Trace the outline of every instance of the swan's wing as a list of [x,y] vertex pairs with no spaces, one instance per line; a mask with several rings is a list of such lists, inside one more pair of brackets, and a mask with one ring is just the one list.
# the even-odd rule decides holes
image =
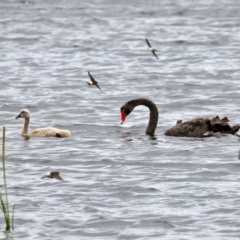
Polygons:
[[38,129],[36,129],[28,133],[29,136],[32,137],[41,137],[46,135],[43,135],[44,130],[43,132],[44,127],[43,129],[41,128]]
[[[191,120],[187,122],[184,122],[173,127],[169,129],[165,132],[165,135],[172,136],[177,136],[194,137],[198,137],[215,136],[215,133],[226,134],[235,134],[240,128],[240,124],[238,125],[230,126],[228,123],[229,120],[225,117],[226,118],[220,119],[218,116],[210,120],[210,119],[206,118],[200,118]],[[212,133],[210,134],[205,134],[207,133]]]
[[177,120],[176,125],[179,124],[183,123],[182,122],[182,120]]
[[240,124],[232,126],[232,134],[236,134],[238,132],[240,128]]
[[148,44],[149,48],[153,48],[152,47],[147,38],[146,37],[147,46]]
[[215,132],[220,132],[224,134],[224,133],[235,134],[238,130],[240,126],[240,125],[230,126],[228,122],[229,122],[229,119],[226,117],[225,117],[221,119],[220,120],[218,116],[216,117],[212,119],[211,118],[212,131]]
[[32,137],[63,137],[61,133],[61,130],[51,127],[45,127],[47,128],[42,128],[36,129],[30,132],[29,135]]
[[165,132],[165,135],[171,136],[186,137],[204,137],[204,135],[206,132],[211,130],[211,124],[209,119],[207,118],[197,118],[199,119],[194,119],[189,121],[178,124],[173,127],[169,129]]
[[221,119],[221,121],[228,122],[229,122],[229,119],[226,117],[225,117]]

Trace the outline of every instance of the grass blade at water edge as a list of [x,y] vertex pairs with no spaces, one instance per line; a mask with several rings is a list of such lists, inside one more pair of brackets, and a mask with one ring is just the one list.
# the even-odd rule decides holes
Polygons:
[[10,231],[11,229],[11,220],[9,208],[8,195],[7,189],[6,174],[5,156],[5,151],[6,133],[6,129],[4,125],[1,130],[3,131],[2,140],[2,155],[3,173],[4,186],[5,194],[5,204],[4,202],[2,193],[0,193],[1,206],[2,212],[3,212],[6,225],[6,231]]

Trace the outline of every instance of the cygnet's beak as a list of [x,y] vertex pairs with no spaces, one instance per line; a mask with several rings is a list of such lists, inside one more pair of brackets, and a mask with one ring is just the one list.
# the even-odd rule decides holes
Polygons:
[[21,113],[18,115],[17,115],[15,119],[21,118]]

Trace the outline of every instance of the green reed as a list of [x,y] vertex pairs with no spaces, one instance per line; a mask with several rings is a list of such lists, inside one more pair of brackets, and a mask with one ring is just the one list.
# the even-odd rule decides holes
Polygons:
[[2,192],[0,190],[0,199],[1,203],[0,206],[2,210],[4,217],[6,225],[6,231],[10,231],[12,226],[12,230],[13,228],[13,226],[11,222],[10,212],[9,208],[8,195],[7,189],[6,174],[5,156],[5,149],[6,133],[6,129],[4,125],[1,129],[3,131],[2,140],[2,155],[3,173],[4,186],[5,194],[5,202],[4,199]]

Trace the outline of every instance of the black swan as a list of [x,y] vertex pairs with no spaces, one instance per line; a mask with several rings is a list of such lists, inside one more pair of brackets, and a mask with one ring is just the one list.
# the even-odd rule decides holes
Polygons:
[[[227,117],[220,119],[217,115],[214,119],[204,118],[197,118],[186,122],[182,122],[182,120],[178,120],[175,126],[169,129],[164,134],[168,136],[185,137],[197,137],[199,138],[213,136],[219,136],[219,134],[234,134],[240,129],[240,124],[232,126],[228,124],[229,121]],[[125,121],[126,117],[131,113],[136,106],[143,105],[149,108],[150,112],[150,116],[148,125],[146,130],[146,134],[152,136],[154,135],[155,130],[157,126],[158,118],[158,109],[156,105],[151,101],[143,98],[140,98],[129,101],[122,106],[120,110],[121,114],[121,125]]]

